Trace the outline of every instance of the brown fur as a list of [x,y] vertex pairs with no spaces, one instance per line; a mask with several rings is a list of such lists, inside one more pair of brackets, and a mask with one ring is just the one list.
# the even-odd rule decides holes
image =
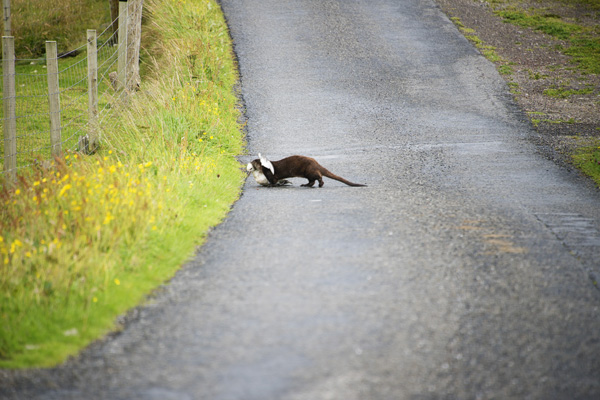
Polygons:
[[312,187],[317,180],[321,188],[324,184],[322,177],[327,177],[341,182],[347,185],[357,187],[367,186],[366,185],[354,183],[332,173],[318,163],[315,159],[308,157],[298,155],[294,155],[278,161],[271,161],[275,171],[273,175],[268,168],[262,167],[261,163],[259,159],[252,161],[253,167],[258,170],[262,170],[263,173],[272,185],[289,178],[299,177],[308,179],[308,183],[301,186]]

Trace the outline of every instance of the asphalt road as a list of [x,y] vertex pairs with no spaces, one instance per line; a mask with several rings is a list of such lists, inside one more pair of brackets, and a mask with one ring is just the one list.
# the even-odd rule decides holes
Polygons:
[[215,230],[196,258],[148,305],[135,310],[122,333],[89,348],[82,357],[60,368],[15,377],[10,389],[0,392],[8,398],[47,399],[119,399],[310,400],[333,399],[600,399],[600,292],[593,283],[600,274],[600,192],[576,173],[560,168],[542,157],[530,140],[535,134],[511,100],[508,89],[492,66],[465,40],[431,0],[222,0],[239,59],[248,127],[249,150],[275,160],[293,154],[312,156],[335,173],[369,187],[354,188],[326,179],[324,188],[302,188],[297,178],[292,187],[262,188],[250,178],[227,220]]

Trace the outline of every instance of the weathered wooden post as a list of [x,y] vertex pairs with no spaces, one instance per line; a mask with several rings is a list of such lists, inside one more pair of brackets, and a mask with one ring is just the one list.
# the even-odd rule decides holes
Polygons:
[[10,0],[3,0],[3,15],[4,27],[4,31],[3,35],[6,36],[12,36],[11,21],[11,9]]
[[92,152],[96,150],[99,144],[98,117],[98,78],[97,55],[97,43],[96,30],[87,30],[87,49],[88,71],[88,147],[87,151]]
[[137,90],[141,83],[139,67],[139,59],[141,40],[141,29],[143,5],[143,0],[129,0],[127,43],[127,79],[126,86],[127,90],[131,92]]
[[61,155],[62,151],[61,137],[60,104],[59,81],[57,50],[57,41],[46,41],[46,55],[47,65],[48,87],[49,111],[50,119],[51,153],[53,157],[57,157]]
[[127,0],[120,0],[119,5],[119,20],[118,43],[118,80],[120,89],[125,89],[127,80],[127,43],[128,21],[128,4]]
[[8,177],[14,181],[16,177],[16,157],[17,153],[16,142],[16,101],[15,78],[15,65],[14,42],[14,37],[10,36],[3,36],[2,40],[3,58],[3,100],[4,122],[3,130],[4,138],[4,170]]

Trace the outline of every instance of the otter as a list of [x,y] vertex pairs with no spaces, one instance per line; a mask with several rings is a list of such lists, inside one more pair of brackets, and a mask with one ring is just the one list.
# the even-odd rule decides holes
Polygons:
[[296,155],[272,162],[259,153],[259,158],[247,164],[247,171],[252,173],[257,183],[264,186],[279,186],[291,183],[285,179],[289,178],[297,177],[309,179],[307,183],[300,186],[311,187],[318,181],[321,188],[324,184],[322,176],[339,181],[347,185],[355,187],[363,187],[367,185],[354,183],[332,173],[322,166],[314,159],[306,156]]

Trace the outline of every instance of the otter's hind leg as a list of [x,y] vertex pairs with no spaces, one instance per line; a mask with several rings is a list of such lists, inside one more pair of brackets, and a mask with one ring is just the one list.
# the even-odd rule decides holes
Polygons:
[[314,183],[317,181],[319,181],[319,187],[322,187],[324,183],[322,179],[322,175],[319,173],[315,173],[305,177],[307,178],[309,182],[307,184],[301,185],[304,186],[309,187],[313,187]]
[[323,187],[324,184],[323,177],[320,171],[315,174],[316,181],[317,179],[319,182],[319,188]]

